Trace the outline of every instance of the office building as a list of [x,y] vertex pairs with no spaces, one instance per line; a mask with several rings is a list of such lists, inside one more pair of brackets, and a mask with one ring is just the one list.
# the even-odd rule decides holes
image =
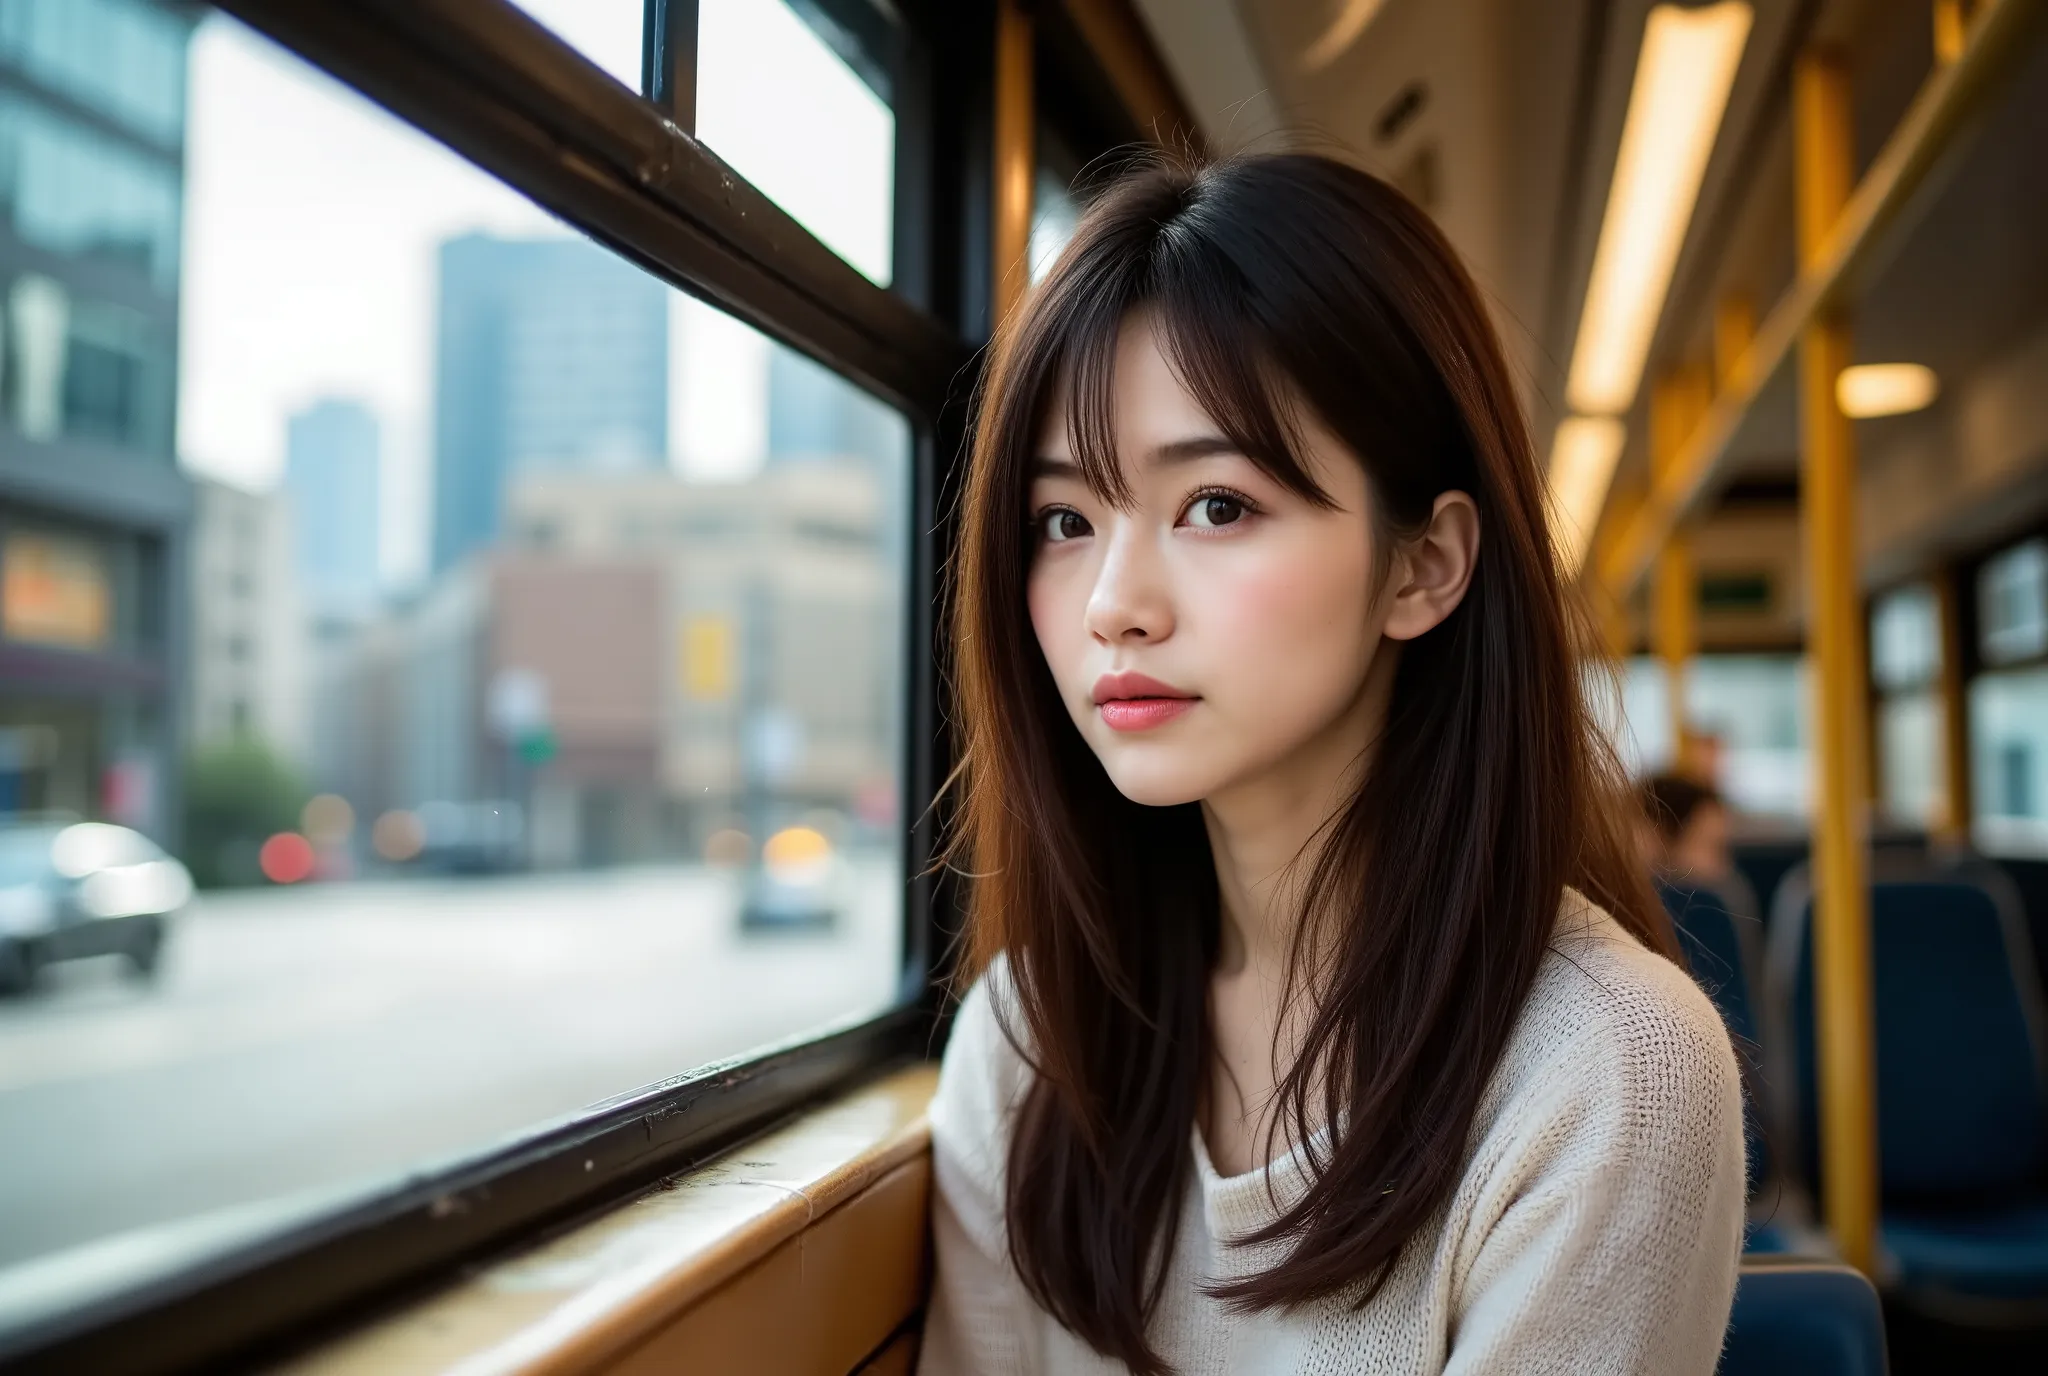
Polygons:
[[185,565],[192,492],[175,463],[174,438],[186,62],[199,7],[145,0],[13,0],[0,21],[0,290],[8,380],[0,410],[0,810],[60,810],[132,823],[172,841],[188,613]]
[[360,402],[328,397],[289,418],[285,488],[295,571],[308,609],[315,617],[349,619],[369,615],[379,596],[379,497],[380,429],[376,416]]
[[623,260],[583,239],[511,240],[473,233],[442,244],[439,259],[432,563],[437,574],[497,537],[506,485],[514,473],[537,471],[630,471],[662,468],[667,452],[668,288]]
[[200,748],[237,738],[258,740],[286,760],[301,761],[306,747],[304,679],[308,631],[294,558],[294,507],[283,493],[253,493],[215,480],[195,479],[190,558],[191,666],[187,704],[189,741]]

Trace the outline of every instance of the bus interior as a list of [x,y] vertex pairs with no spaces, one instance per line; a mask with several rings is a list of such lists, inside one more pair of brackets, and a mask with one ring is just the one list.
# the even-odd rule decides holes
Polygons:
[[1547,476],[1557,563],[1588,611],[1583,682],[1643,796],[1711,809],[1712,859],[1664,857],[1659,892],[1744,1062],[1750,1221],[1723,1373],[2048,1371],[2048,24],[2035,0],[0,0],[0,1372],[912,1373],[931,1268],[928,1129],[964,884],[938,859],[950,753],[943,599],[958,486],[988,346],[1110,177],[1138,156],[1314,150],[1365,166],[1435,218],[1489,300]]

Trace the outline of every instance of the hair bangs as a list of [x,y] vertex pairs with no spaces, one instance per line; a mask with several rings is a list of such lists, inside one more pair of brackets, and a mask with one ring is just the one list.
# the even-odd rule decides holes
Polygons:
[[1041,433],[1057,407],[1082,480],[1099,499],[1122,508],[1132,500],[1117,448],[1116,369],[1122,337],[1136,319],[1149,318],[1174,377],[1229,442],[1259,469],[1301,498],[1327,510],[1336,504],[1302,459],[1305,398],[1274,357],[1227,256],[1203,235],[1198,218],[1184,212],[1153,227],[1145,239],[1104,235],[1077,246],[1078,260],[1063,265],[1069,281],[1118,282],[1124,289],[1108,299],[1041,313],[1044,332],[1031,342],[1040,356],[1028,371],[1051,381],[1038,405],[1035,433]]

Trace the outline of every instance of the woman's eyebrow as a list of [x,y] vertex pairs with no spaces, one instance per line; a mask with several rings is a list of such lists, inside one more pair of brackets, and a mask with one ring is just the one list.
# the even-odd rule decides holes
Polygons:
[[[1204,435],[1173,440],[1157,446],[1150,452],[1149,461],[1155,465],[1169,466],[1217,456],[1239,456],[1242,452],[1238,444],[1222,436]],[[1070,458],[1040,454],[1031,461],[1030,477],[1074,477],[1080,474],[1079,465]]]
[[1151,461],[1157,464],[1166,465],[1188,462],[1215,456],[1240,456],[1242,451],[1239,445],[1230,439],[1215,435],[1203,435],[1174,440],[1156,447],[1151,454]]

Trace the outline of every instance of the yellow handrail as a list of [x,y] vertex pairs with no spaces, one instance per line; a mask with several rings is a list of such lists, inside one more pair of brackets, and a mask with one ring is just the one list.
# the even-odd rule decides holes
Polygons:
[[2043,6],[2043,0],[1988,0],[1973,19],[1967,42],[1957,58],[1932,73],[1841,210],[1824,240],[1761,324],[1750,347],[1728,367],[1725,384],[1632,519],[1611,542],[1604,542],[1597,575],[1614,597],[1626,597],[1645,577],[1674,527],[1695,512],[1722,471],[1741,422],[1772,375],[1788,360],[1807,325],[1844,296],[1855,274],[1878,248],[1883,231],[1908,208],[1939,158],[1952,146],[1972,115],[1993,93]]

